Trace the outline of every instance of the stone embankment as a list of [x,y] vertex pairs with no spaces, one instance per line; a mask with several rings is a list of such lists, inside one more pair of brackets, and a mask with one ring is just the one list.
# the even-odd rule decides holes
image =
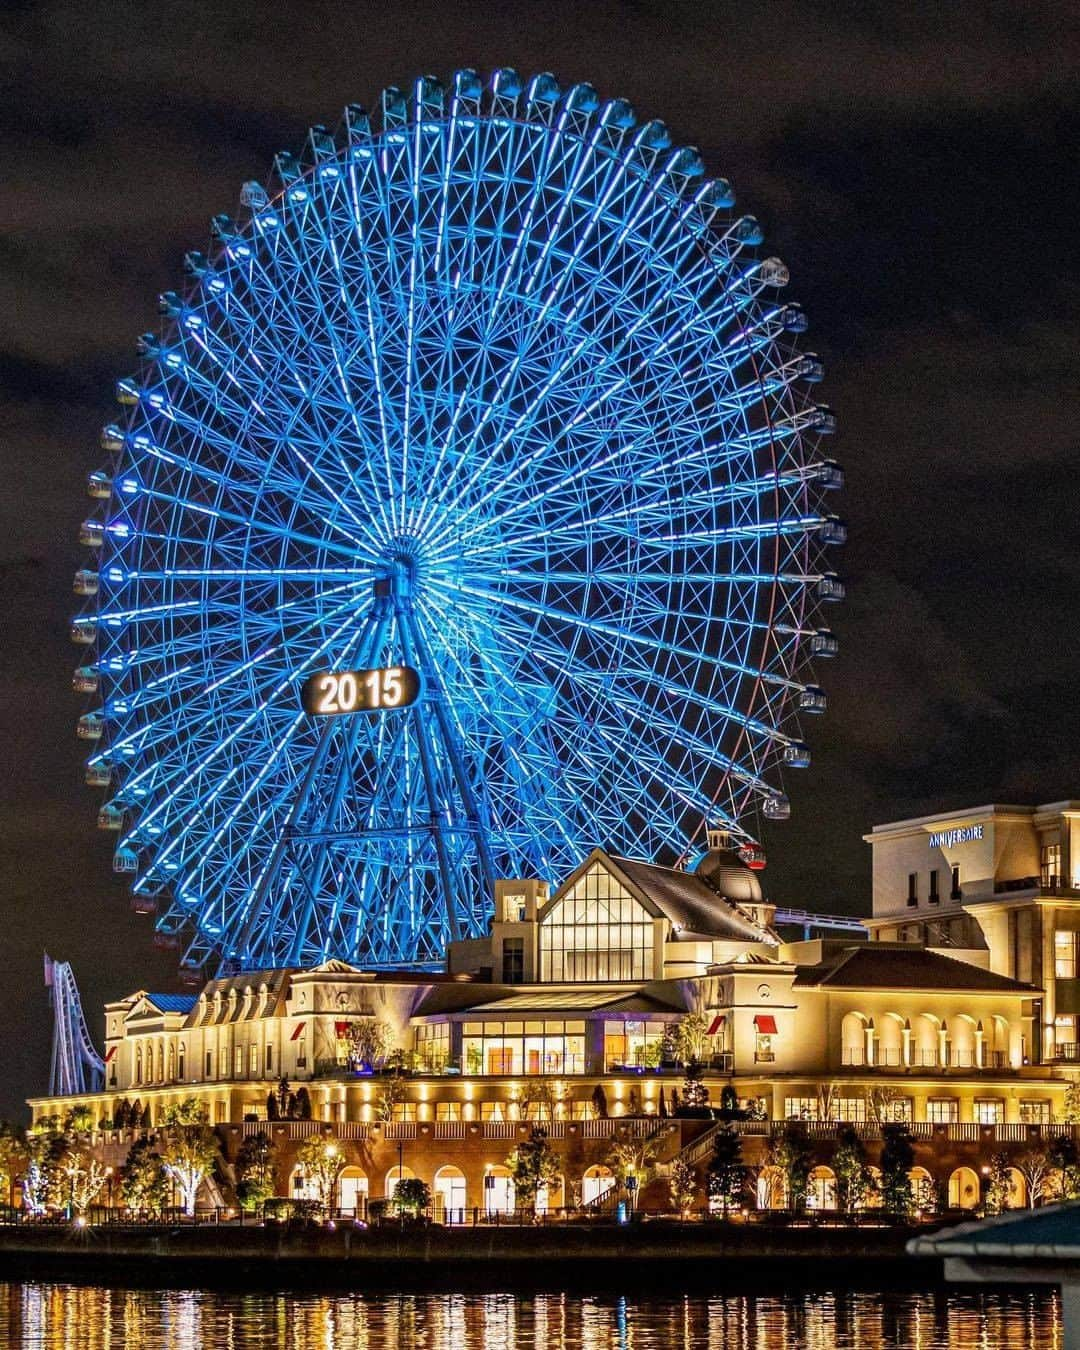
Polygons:
[[298,1283],[364,1289],[451,1287],[535,1287],[681,1290],[685,1288],[808,1287],[873,1287],[936,1283],[941,1277],[940,1262],[907,1256],[904,1246],[915,1230],[904,1228],[783,1228],[656,1221],[629,1225],[485,1226],[474,1228],[416,1227],[310,1229],[225,1225],[159,1227],[110,1225],[84,1228],[24,1225],[0,1230],[0,1278],[50,1278],[131,1284]]

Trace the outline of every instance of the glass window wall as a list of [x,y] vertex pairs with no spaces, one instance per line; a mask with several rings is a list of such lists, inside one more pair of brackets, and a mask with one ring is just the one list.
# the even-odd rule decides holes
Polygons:
[[585,1070],[585,1020],[538,1020],[525,1021],[491,1021],[463,1024],[462,1070],[465,1074],[512,1075],[583,1074]]
[[652,917],[606,870],[598,865],[591,868],[545,918],[540,928],[541,981],[564,982],[646,980],[654,977],[653,947],[654,929]]
[[604,1053],[605,1071],[609,1072],[624,1067],[638,1068],[659,1066],[663,1057],[663,1047],[666,1023],[659,1021],[621,1019],[604,1021]]

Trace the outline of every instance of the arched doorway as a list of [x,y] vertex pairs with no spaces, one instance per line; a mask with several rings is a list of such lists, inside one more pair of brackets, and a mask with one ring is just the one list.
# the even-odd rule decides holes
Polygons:
[[934,1213],[937,1208],[937,1190],[935,1182],[927,1169],[921,1166],[916,1166],[909,1170],[908,1176],[911,1183],[912,1197],[915,1209],[924,1213]]
[[539,1186],[536,1193],[535,1207],[538,1214],[542,1214],[559,1210],[565,1207],[564,1188],[564,1179],[560,1174],[550,1184]]
[[360,1167],[348,1166],[341,1172],[337,1185],[338,1207],[347,1216],[363,1219],[366,1215],[369,1185],[367,1175]]
[[400,1180],[415,1178],[416,1173],[407,1165],[400,1169],[396,1166],[392,1167],[386,1174],[384,1196],[388,1200],[392,1199],[396,1183]]
[[309,1200],[316,1201],[320,1198],[318,1190],[314,1182],[305,1172],[302,1164],[297,1164],[292,1171],[289,1184],[289,1197],[295,1200]]
[[770,1165],[762,1168],[758,1175],[755,1190],[757,1208],[763,1210],[787,1207],[786,1177],[780,1168]]
[[861,1013],[849,1012],[843,1017],[841,1025],[842,1055],[842,1064],[846,1066],[862,1066],[866,1060],[866,1022]]
[[978,1207],[980,1196],[979,1178],[972,1168],[964,1166],[955,1169],[950,1175],[948,1185],[948,1202],[950,1208],[974,1209]]
[[484,1209],[487,1214],[512,1214],[515,1210],[516,1204],[515,1189],[509,1169],[501,1165],[493,1165],[486,1168],[484,1180]]
[[434,1216],[436,1222],[447,1224],[461,1223],[465,1222],[466,1198],[466,1182],[464,1174],[457,1166],[445,1165],[436,1170],[433,1183]]
[[587,1169],[583,1175],[582,1182],[582,1205],[587,1205],[597,1200],[615,1186],[615,1176],[611,1169],[601,1164],[595,1164]]
[[806,1208],[812,1210],[835,1210],[837,1206],[835,1174],[831,1168],[824,1166],[818,1166],[811,1171],[808,1182],[806,1201]]

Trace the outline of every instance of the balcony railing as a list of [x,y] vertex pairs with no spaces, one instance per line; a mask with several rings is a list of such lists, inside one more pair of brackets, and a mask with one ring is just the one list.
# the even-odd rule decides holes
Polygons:
[[1080,1063],[1080,1042],[1060,1042],[1055,1045],[1053,1052],[1053,1058],[1055,1062]]
[[[1010,1067],[1008,1054],[1004,1051],[984,1049],[980,1055],[973,1050],[956,1050],[948,1046],[944,1058],[935,1050],[911,1050],[906,1061],[900,1049],[875,1047],[872,1062],[868,1062],[864,1047],[847,1047],[842,1050],[842,1066],[869,1069],[927,1069],[981,1071],[1001,1071]],[[1076,1046],[1076,1058],[1080,1060],[1080,1046]]]

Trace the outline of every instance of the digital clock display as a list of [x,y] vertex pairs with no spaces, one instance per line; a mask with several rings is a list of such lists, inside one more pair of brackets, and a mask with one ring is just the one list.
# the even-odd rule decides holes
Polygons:
[[324,672],[310,676],[302,687],[301,696],[304,710],[312,716],[333,716],[361,712],[376,712],[406,707],[417,701],[421,685],[419,673],[408,665],[340,672]]

